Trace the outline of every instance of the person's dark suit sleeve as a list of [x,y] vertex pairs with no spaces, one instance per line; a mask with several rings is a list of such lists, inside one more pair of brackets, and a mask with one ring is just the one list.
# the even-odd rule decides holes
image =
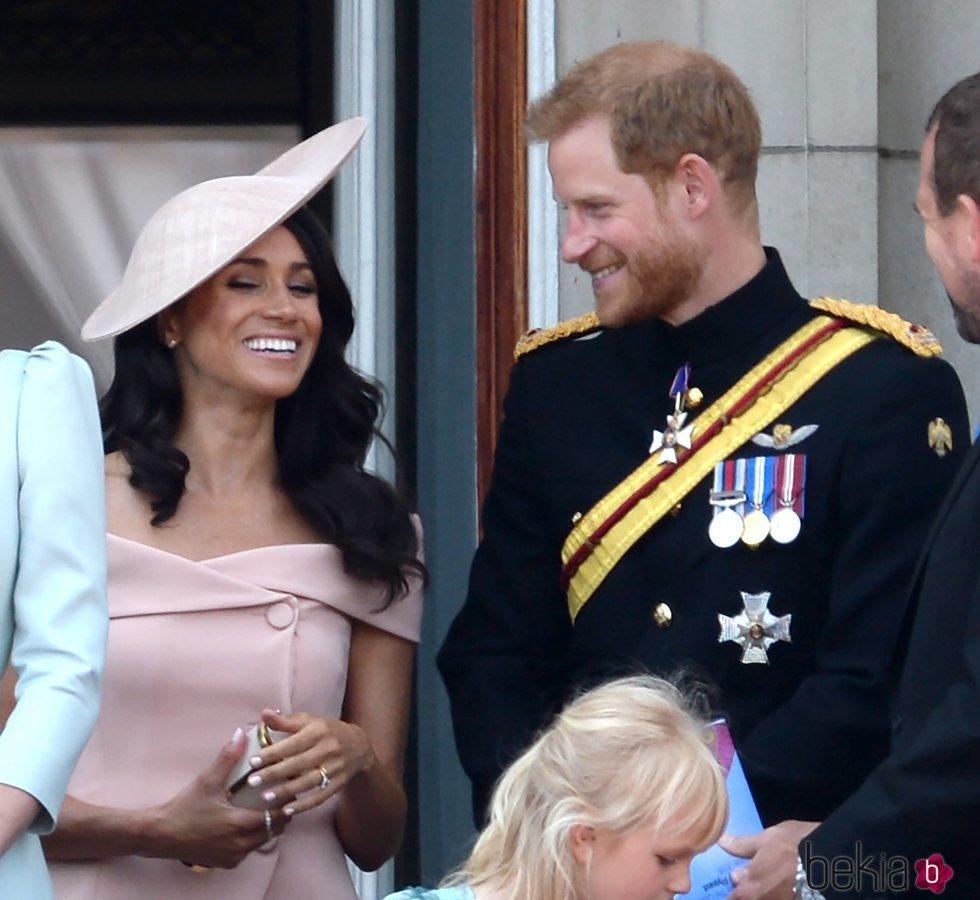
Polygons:
[[[856,368],[855,394],[874,399],[858,418],[839,470],[837,533],[825,534],[832,566],[825,620],[818,623],[814,671],[801,682],[787,703],[774,710],[740,743],[739,752],[766,825],[788,818],[816,820],[856,790],[867,773],[867,760],[885,757],[890,729],[886,686],[908,600],[909,581],[931,521],[969,445],[969,429],[962,390],[953,370],[943,362],[890,353],[864,359]],[[927,443],[928,423],[942,416],[954,433],[954,451],[941,459]]]
[[536,731],[547,721],[562,690],[563,661],[570,631],[567,609],[560,588],[560,537],[549,533],[540,492],[543,466],[547,465],[547,448],[536,446],[530,434],[533,416],[525,409],[527,362],[518,362],[513,371],[495,456],[493,477],[482,512],[483,537],[472,563],[468,595],[439,653],[438,663],[450,696],[457,748],[464,768],[472,783],[475,821],[481,825],[492,787],[503,768],[531,741]]
[[[977,813],[980,808],[980,578],[973,591],[970,618],[965,622],[950,622],[950,643],[935,648],[935,653],[961,654],[962,675],[938,696],[926,720],[914,724],[915,736],[891,753],[866,780],[864,784],[809,836],[810,854],[828,858],[854,855],[856,842],[860,841],[865,855],[903,856],[911,861],[940,851],[954,872],[963,861],[976,868],[975,834]],[[962,870],[959,883],[952,881],[953,896],[980,896],[980,885],[964,883]],[[824,892],[828,900],[847,897],[830,889]],[[959,847],[950,847],[950,835],[958,835]]]

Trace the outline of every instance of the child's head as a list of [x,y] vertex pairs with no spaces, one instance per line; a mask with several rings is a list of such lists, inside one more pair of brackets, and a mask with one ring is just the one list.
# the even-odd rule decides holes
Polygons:
[[670,683],[645,675],[611,681],[576,698],[503,775],[493,795],[489,820],[461,874],[472,884],[507,885],[521,900],[593,900],[665,897],[688,890],[690,857],[717,839],[727,819],[725,780],[712,748],[712,735],[705,722],[691,712],[684,695]]

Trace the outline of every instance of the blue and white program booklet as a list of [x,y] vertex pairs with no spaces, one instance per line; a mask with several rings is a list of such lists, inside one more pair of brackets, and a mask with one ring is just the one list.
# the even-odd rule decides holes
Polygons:
[[[761,821],[728,729],[723,720],[710,724],[716,735],[716,749],[720,763],[725,771],[729,805],[729,814],[725,833],[735,836],[741,836],[762,831]],[[733,856],[716,844],[696,856],[691,862],[691,892],[676,896],[685,900],[724,900],[733,889],[730,874],[733,870],[747,864],[746,860]]]

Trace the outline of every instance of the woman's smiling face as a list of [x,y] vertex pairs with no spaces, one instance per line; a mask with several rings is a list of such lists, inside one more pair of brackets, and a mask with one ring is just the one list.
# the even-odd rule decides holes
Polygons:
[[243,251],[237,258],[160,315],[161,335],[166,343],[177,342],[173,349],[184,392],[239,393],[247,397],[272,402],[294,393],[311,363],[323,330],[317,286],[309,261],[292,233],[281,225]]

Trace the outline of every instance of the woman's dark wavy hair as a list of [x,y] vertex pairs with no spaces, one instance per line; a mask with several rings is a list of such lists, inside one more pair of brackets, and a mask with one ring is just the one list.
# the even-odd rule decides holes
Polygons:
[[[274,429],[281,484],[294,507],[324,540],[340,548],[346,573],[353,577],[384,586],[388,603],[406,593],[410,575],[426,576],[418,557],[418,540],[407,504],[387,482],[363,470],[366,454],[374,437],[387,444],[376,428],[384,405],[380,386],[356,372],[345,360],[344,352],[354,328],[353,301],[332,254],[327,233],[318,218],[304,206],[283,223],[303,248],[316,280],[323,331],[310,366],[295,393],[277,402]],[[184,493],[189,460],[172,442],[182,417],[182,392],[172,354],[162,343],[155,317],[115,338],[115,378],[100,403],[105,453],[121,451],[131,467],[130,484],[150,498],[154,527],[173,517]]]

